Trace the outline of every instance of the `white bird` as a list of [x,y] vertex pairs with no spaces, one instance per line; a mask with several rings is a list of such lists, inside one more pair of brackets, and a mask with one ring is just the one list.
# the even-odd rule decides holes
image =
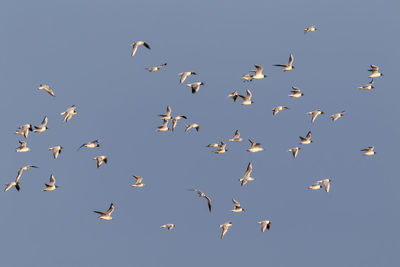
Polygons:
[[299,150],[301,150],[301,148],[299,147],[295,147],[290,149],[289,148],[288,152],[292,152],[293,157],[296,158],[298,154]]
[[252,94],[250,90],[248,89],[246,89],[246,96],[240,95],[238,96],[241,97],[243,101],[242,100],[242,105],[250,105],[254,103],[251,99],[252,98]]
[[103,163],[103,162],[107,164],[108,162],[108,157],[106,156],[98,156],[92,159],[97,161],[97,168],[100,168]]
[[163,118],[162,119],[166,120],[170,120],[171,118],[171,114],[172,110],[170,106],[167,106],[166,112],[167,113],[158,115]]
[[239,202],[234,199],[232,199],[232,201],[234,205],[234,209],[230,211],[237,213],[240,212],[241,212],[245,211],[244,210],[241,206]]
[[278,114],[280,111],[288,109],[288,107],[284,106],[279,106],[275,107],[272,109],[273,113],[274,116]]
[[89,142],[81,145],[78,149],[78,150],[83,147],[91,148],[95,148],[100,146],[99,143],[99,141],[98,140],[94,140],[94,141]]
[[376,87],[373,86],[374,82],[374,81],[372,78],[371,81],[368,83],[362,86],[358,87],[359,89],[364,90],[370,90]]
[[163,67],[167,65],[167,63],[165,63],[157,66],[146,68],[149,72],[155,72],[159,70]]
[[148,49],[151,49],[149,45],[145,42],[143,41],[136,41],[138,42],[132,43],[132,49],[131,56],[134,56],[135,55],[137,50],[139,46],[143,45],[144,46]]
[[300,140],[301,140],[300,144],[308,144],[312,143],[311,136],[312,138],[312,134],[311,131],[309,131],[306,136],[307,137],[303,137],[299,136]]
[[20,186],[19,181],[21,176],[17,176],[14,182],[12,182],[8,184],[7,183],[4,192],[5,190],[5,192],[12,188],[14,185],[17,191],[20,191]]
[[200,88],[200,86],[206,84],[203,82],[196,82],[194,83],[186,84],[186,86],[191,87],[192,90],[192,94],[194,94],[198,92]]
[[312,190],[318,190],[322,188],[322,185],[321,185],[317,183],[316,184],[310,185],[308,188]]
[[229,228],[230,227],[232,226],[232,222],[226,222],[223,224],[219,225],[219,228],[222,228],[222,232],[220,238],[222,239],[225,235],[227,232]]
[[236,102],[239,96],[238,92],[236,91],[235,91],[231,93],[227,96],[233,99],[234,101],[235,102]]
[[76,107],[77,106],[73,105],[65,111],[60,114],[63,115],[64,115],[63,121],[66,122],[68,122],[72,117],[72,116],[77,114]]
[[98,211],[94,211],[95,213],[100,214],[99,219],[108,220],[106,221],[111,220],[112,220],[111,214],[113,213],[114,209],[114,205],[115,204],[111,203],[109,209],[105,212]]
[[253,168],[252,165],[252,163],[250,162],[247,167],[246,171],[243,177],[238,180],[241,182],[241,186],[244,186],[248,181],[252,181],[256,179],[252,177],[250,177],[250,173],[251,174]]
[[364,152],[363,155],[370,156],[375,155],[376,153],[374,150],[374,146],[371,146],[365,149],[360,150]]
[[26,138],[28,138],[29,134],[29,131],[33,131],[32,125],[30,124],[26,124],[18,127],[19,130],[16,131],[15,134],[23,135]]
[[240,138],[240,134],[239,130],[236,130],[233,138],[231,139],[229,139],[229,141],[234,142],[242,142],[243,140],[244,139]]
[[367,70],[372,73],[367,77],[371,78],[374,78],[382,76],[384,76],[383,74],[379,72],[379,67],[375,65],[370,65],[371,69]]
[[246,75],[243,75],[241,79],[245,82],[248,81],[249,82],[253,80],[253,75],[248,74],[244,74]]
[[165,228],[169,230],[170,230],[174,229],[175,225],[176,224],[163,224],[165,225],[161,225],[160,228]]
[[330,116],[332,120],[332,121],[336,121],[337,120],[343,116],[344,116],[345,111],[342,111],[342,112],[334,114]]
[[43,90],[52,96],[55,97],[55,95],[53,91],[54,90],[51,90],[50,86],[45,84],[41,84],[38,88],[38,90]]
[[44,185],[46,186],[46,188],[42,190],[45,191],[52,191],[59,187],[60,186],[55,185],[56,181],[56,180],[53,174],[51,174],[49,183]]
[[187,119],[187,117],[183,115],[179,115],[181,116],[171,117],[172,121],[172,127],[171,129],[173,132],[176,127],[178,121],[183,118],[183,119]]
[[198,133],[200,126],[200,125],[196,123],[191,123],[193,124],[186,125],[185,130],[185,132],[189,131],[190,129],[195,128]]
[[222,140],[220,146],[219,144],[219,149],[216,151],[214,152],[217,154],[222,154],[227,152],[228,150],[226,149],[226,145],[228,145],[224,142]]
[[272,66],[276,66],[283,67],[283,71],[290,71],[294,69],[295,67],[293,65],[294,58],[293,54],[290,54],[289,60],[287,65],[283,64],[276,64]]
[[308,115],[312,115],[312,123],[314,123],[314,122],[319,115],[324,114],[324,112],[318,109],[307,113]]
[[253,80],[254,79],[263,79],[267,77],[268,76],[262,73],[263,71],[263,67],[259,65],[255,65],[257,64],[254,65],[256,69],[255,71],[253,70],[250,72],[254,72],[254,75],[251,76]]
[[327,178],[325,179],[324,179],[317,181],[318,184],[322,184],[324,187],[326,192],[329,193],[330,189],[330,187],[331,179]]
[[31,150],[29,149],[31,148],[27,147],[27,143],[24,141],[19,141],[20,146],[16,149],[16,152],[27,152]]
[[61,146],[53,146],[55,147],[50,147],[48,150],[53,152],[53,155],[54,159],[57,159],[59,155],[62,151],[63,147]]
[[264,149],[265,148],[261,148],[260,145],[262,144],[258,143],[257,143],[253,141],[250,139],[248,139],[251,144],[251,148],[247,149],[248,152],[254,152],[252,153],[263,151]]
[[136,179],[136,183],[131,185],[131,187],[142,187],[146,185],[143,183],[142,182],[143,178],[141,176],[135,175],[131,175]]
[[210,147],[215,148],[220,146],[220,144],[218,143],[213,143],[209,144],[205,147]]
[[211,212],[212,211],[211,200],[207,195],[200,190],[196,189],[189,189],[189,191],[194,191],[198,193],[199,197],[205,198],[207,200],[209,212]]
[[304,30],[304,34],[308,33],[309,32],[313,32],[317,30],[317,28],[313,25],[314,26],[309,26],[305,29]]
[[163,122],[163,123],[160,127],[159,125],[157,131],[160,132],[165,132],[169,130],[168,125],[168,120],[164,119]]
[[294,86],[292,86],[291,94],[287,96],[294,98],[299,98],[303,96],[304,94],[305,93],[301,93],[301,89],[298,88]]
[[193,75],[197,75],[197,73],[193,72],[183,72],[178,74],[180,77],[180,83],[183,83],[186,79],[188,76]]
[[264,232],[265,232],[266,229],[270,230],[271,224],[272,223],[268,220],[263,220],[265,221],[261,221],[257,223],[261,225],[261,231]]
[[47,116],[45,116],[42,122],[39,126],[34,126],[35,130],[34,128],[33,132],[39,133],[43,132],[49,128],[47,126],[48,120]]

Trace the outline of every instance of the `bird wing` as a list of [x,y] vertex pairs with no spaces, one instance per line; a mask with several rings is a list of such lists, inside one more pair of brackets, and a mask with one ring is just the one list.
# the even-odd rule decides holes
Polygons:
[[244,175],[244,178],[248,178],[250,175],[252,171],[253,167],[252,168],[252,164],[253,163],[249,162],[247,169]]
[[147,44],[149,43],[143,42],[143,44],[147,49],[151,49],[149,45]]
[[111,203],[109,208],[106,213],[106,214],[110,216],[114,210],[114,205],[115,204]]
[[134,56],[137,50],[138,46],[138,44],[136,43],[134,43],[132,49],[131,56]]
[[264,67],[255,64],[254,66],[256,67],[255,75],[259,75],[262,74],[263,68]]
[[240,208],[241,207],[239,202],[234,199],[232,199],[232,201],[234,204],[235,209],[238,208]]
[[42,128],[46,126],[48,122],[48,120],[47,116],[45,116],[42,122],[39,127],[40,128]]
[[206,194],[205,196],[203,197],[207,200],[208,204],[209,211],[211,212],[212,208],[211,205],[212,207],[211,200]]
[[309,131],[306,136],[306,139],[310,139],[312,135],[311,131]]
[[288,66],[291,66],[294,60],[294,58],[293,54],[290,54],[289,61],[288,62]]
[[52,186],[54,186],[56,182],[56,180],[53,174],[51,174],[50,179],[49,185]]

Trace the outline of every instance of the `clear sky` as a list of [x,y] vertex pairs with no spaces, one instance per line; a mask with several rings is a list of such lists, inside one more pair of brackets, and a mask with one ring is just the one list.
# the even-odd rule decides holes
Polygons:
[[[188,1],[6,1],[0,4],[1,58],[0,62],[2,127],[0,132],[2,185],[13,181],[19,168],[30,163],[40,167],[23,173],[20,192],[13,190],[0,193],[2,266],[248,266],[394,266],[398,263],[399,239],[398,149],[399,145],[398,34],[400,2],[394,1]],[[38,126],[45,115],[49,118],[49,130],[41,134],[31,133],[27,140],[30,152],[16,154],[15,149],[24,137],[14,134],[15,128],[27,122]],[[189,119],[180,121],[175,132],[157,133],[156,129],[162,122],[158,114],[164,113],[167,105],[171,106],[173,115],[186,115]],[[227,144],[228,153],[215,155],[206,145],[231,138],[238,128],[245,142]],[[188,78],[187,82],[204,81],[205,85],[194,95],[179,81],[178,72],[193,71],[199,74]],[[385,76],[375,80],[375,90],[361,92],[357,87],[369,82],[369,64],[377,64]],[[234,102],[226,96],[235,90],[244,95],[246,88],[252,89],[254,104],[246,107]],[[255,65],[262,65],[268,78],[245,84],[240,78]],[[304,147],[295,160],[287,150],[299,143],[299,135],[304,136],[311,129],[313,143]],[[306,187],[327,176],[332,179],[331,192],[311,191]],[[112,222],[99,220],[93,210],[107,210],[112,201],[115,205]],[[213,200],[213,213],[208,212],[206,202],[188,188],[202,189]],[[242,188],[238,180],[244,173],[249,162],[253,163],[252,181]],[[290,53],[294,53],[294,70],[286,73],[271,65],[286,63]],[[60,113],[75,103],[78,114],[64,124]],[[52,172],[60,188],[52,192],[41,192]],[[141,40],[149,42],[151,50],[140,47],[135,56],[130,57],[131,43]],[[249,138],[261,143],[265,152],[247,153]],[[305,95],[299,99],[288,98],[292,84],[300,87]],[[132,174],[144,176],[145,188],[132,188]],[[76,150],[80,145],[95,139],[100,139],[100,148]],[[107,154],[110,162],[98,169],[92,157]],[[221,241],[218,225],[231,220],[233,225]],[[55,161],[48,147],[61,144],[65,149]],[[51,85],[56,94],[54,98],[36,88],[42,83]],[[326,111],[312,124],[306,113],[315,109]],[[257,220],[272,220],[271,230],[261,233]],[[232,215],[232,198],[237,199],[246,211]],[[360,150],[374,144],[377,154],[372,157],[363,156]],[[199,132],[184,132],[184,125],[197,122],[201,125]],[[165,63],[169,65],[158,72],[150,73],[143,68]],[[272,117],[272,107],[285,104],[290,109]],[[345,116],[333,123],[328,115],[346,110]],[[316,24],[318,31],[304,35],[302,29]],[[158,228],[167,222],[177,226],[171,231]]]

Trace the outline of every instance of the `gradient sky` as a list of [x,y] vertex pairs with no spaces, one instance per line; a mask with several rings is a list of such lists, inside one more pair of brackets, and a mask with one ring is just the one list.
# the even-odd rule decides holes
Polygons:
[[[399,215],[398,139],[399,133],[398,49],[399,1],[350,1],[117,1],[5,1],[0,4],[1,58],[0,62],[2,130],[0,134],[3,184],[12,182],[20,167],[31,163],[40,167],[23,173],[20,193],[13,189],[0,195],[2,240],[0,244],[3,266],[247,266],[396,266],[399,248]],[[27,141],[31,152],[16,154],[15,149],[23,138],[12,132],[19,126],[28,122],[38,126],[46,114],[49,119],[49,130],[41,134],[31,133]],[[162,122],[157,115],[164,113],[167,105],[171,106],[173,115],[185,114],[189,120],[180,120],[175,132],[159,133],[155,130]],[[231,138],[238,128],[245,142],[227,144],[228,153],[217,155],[205,145]],[[357,87],[369,82],[367,70],[370,64],[377,64],[385,76],[375,80],[375,90],[361,92]],[[207,83],[193,96],[189,88],[179,83],[178,72],[194,71],[199,74],[188,78],[187,82],[203,81]],[[255,104],[243,106],[225,97],[234,90],[244,93],[246,88],[251,88]],[[243,83],[239,77],[252,69],[254,64],[262,65],[268,78],[250,83]],[[299,135],[304,136],[311,129],[314,143],[304,146],[295,160],[287,150],[299,143]],[[331,193],[307,190],[307,186],[324,177],[332,178]],[[111,201],[116,205],[112,221],[100,221],[92,210],[107,210]],[[206,203],[188,188],[200,188],[213,199],[213,212],[209,214]],[[245,172],[248,162],[253,162],[253,181],[242,188],[238,180]],[[73,104],[77,105],[78,115],[63,124],[60,113]],[[290,53],[294,54],[295,70],[287,73],[271,65],[286,63]],[[148,41],[152,50],[140,47],[135,57],[130,57],[131,43],[140,40]],[[262,144],[266,151],[248,154],[248,137]],[[41,192],[53,172],[60,188],[52,192]],[[146,188],[132,188],[132,174],[143,175]],[[306,113],[318,108],[326,112],[313,125]],[[288,97],[292,85],[299,86],[306,95],[294,100]],[[76,150],[80,145],[95,139],[100,139],[100,148]],[[272,220],[271,230],[261,234],[257,221],[265,219]],[[107,154],[110,162],[98,169],[92,157]],[[231,220],[233,225],[221,241],[218,225]],[[59,144],[65,148],[58,159],[54,160],[48,148]],[[247,211],[232,215],[232,197],[238,200]],[[375,145],[377,153],[374,157],[364,157],[359,149]],[[56,98],[36,89],[42,83],[52,85]],[[144,68],[168,62],[168,67],[150,74]],[[271,110],[276,105],[287,105],[290,109],[273,117]],[[201,125],[200,131],[184,132],[184,125],[195,122]],[[333,123],[328,115],[346,110],[346,116]],[[303,28],[315,24],[319,31],[303,35]],[[173,231],[158,228],[165,223],[176,223]]]

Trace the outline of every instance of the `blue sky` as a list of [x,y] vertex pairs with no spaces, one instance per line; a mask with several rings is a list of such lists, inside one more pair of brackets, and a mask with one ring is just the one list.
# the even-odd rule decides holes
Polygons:
[[[2,1],[0,12],[1,54],[0,69],[3,91],[0,108],[3,115],[0,134],[3,184],[11,182],[20,167],[31,163],[40,167],[23,173],[20,193],[13,190],[0,194],[3,262],[4,266],[125,266],[130,264],[148,266],[241,266],[248,264],[283,266],[392,266],[397,262],[396,253],[400,250],[399,233],[397,154],[399,133],[397,76],[399,3],[392,1],[255,1],[246,4],[242,1],[84,1]],[[12,133],[18,126],[27,123],[39,125],[45,115],[49,118],[49,130],[41,134],[31,133],[27,141],[31,151],[27,153],[15,153],[20,137]],[[188,121],[180,120],[175,132],[159,133],[155,130],[162,122],[157,115],[164,113],[167,105],[171,105],[173,115],[187,115]],[[217,155],[205,145],[230,139],[238,128],[245,142],[227,144],[228,153]],[[369,82],[367,70],[370,64],[377,64],[385,76],[375,80],[375,90],[361,92],[357,87]],[[199,74],[188,78],[187,82],[203,81],[207,83],[193,96],[189,88],[179,83],[178,72],[193,71]],[[245,107],[225,97],[236,89],[243,94],[248,87],[253,93],[254,105]],[[268,78],[244,84],[239,77],[252,69],[254,64],[262,65]],[[299,135],[304,136],[311,129],[314,143],[304,146],[295,160],[287,150],[299,143]],[[324,177],[332,178],[331,193],[307,190],[307,186]],[[99,221],[92,210],[107,210],[111,201],[116,205],[112,221]],[[249,162],[253,163],[253,181],[242,188],[237,180],[242,176]],[[209,215],[206,202],[187,188],[199,188],[211,197],[214,211]],[[287,73],[271,65],[286,63],[290,53],[294,54],[295,70]],[[60,113],[74,104],[79,114],[64,124]],[[140,47],[135,57],[130,57],[131,43],[140,40],[149,42],[151,50]],[[248,154],[248,138],[262,143],[266,151]],[[52,192],[41,192],[53,172],[60,188]],[[132,174],[143,175],[146,186],[140,189],[129,187],[133,183]],[[299,99],[288,98],[292,84],[300,87],[306,96]],[[326,112],[313,125],[306,113],[318,108]],[[82,144],[95,139],[100,139],[100,148],[75,150]],[[271,230],[261,234],[257,221],[265,219],[272,220]],[[110,162],[98,169],[92,157],[107,154]],[[55,161],[47,148],[61,144],[65,149]],[[35,89],[42,83],[52,85],[56,98]],[[233,224],[222,241],[218,225],[231,220]],[[373,157],[364,157],[359,150],[374,144],[377,154]],[[247,210],[239,214],[231,214],[233,197]],[[184,132],[184,125],[195,122],[201,125],[200,132]],[[284,104],[291,109],[272,117],[272,107]],[[150,74],[144,68],[168,62],[168,67]],[[333,124],[328,115],[346,110],[346,115]],[[319,31],[303,35],[303,28],[315,24]],[[176,223],[173,231],[158,228],[165,223]]]

